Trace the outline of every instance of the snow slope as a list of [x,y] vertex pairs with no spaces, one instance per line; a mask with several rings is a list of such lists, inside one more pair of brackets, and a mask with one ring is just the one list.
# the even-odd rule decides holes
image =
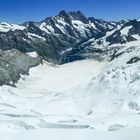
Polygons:
[[[60,125],[62,120],[65,124],[65,121],[69,123],[76,123],[78,126],[69,126],[71,127],[88,127],[84,122],[82,126],[73,116],[79,116],[82,112],[82,114],[86,114],[84,110],[79,110],[76,106],[76,101],[73,93],[68,92],[85,82],[90,81],[93,76],[101,72],[106,63],[107,62],[98,62],[91,60],[85,60],[83,61],[79,61],[72,63],[59,66],[44,63],[44,64],[34,68],[30,69],[30,76],[23,76],[21,80],[17,83],[17,88],[14,88],[6,86],[0,87],[0,93],[1,91],[0,100],[0,119],[1,127],[23,128],[24,129],[46,127],[50,127],[50,124],[46,124],[46,120],[56,124],[60,121]],[[64,127],[68,127],[68,126],[61,126]],[[68,95],[71,94],[71,96]],[[57,126],[52,126],[55,127]]]
[[[22,76],[22,79],[17,84],[17,88],[5,86],[0,87],[0,129],[8,131],[3,133],[8,133],[16,137],[19,136],[24,139],[32,136],[35,140],[41,135],[47,138],[54,140],[65,139],[67,132],[71,139],[86,139],[87,136],[90,140],[94,137],[100,140],[106,137],[107,139],[124,138],[131,140],[138,139],[140,116],[140,87],[139,89],[140,81],[140,66],[139,68],[140,61],[134,61],[140,57],[140,46],[127,46],[129,47],[124,47],[118,51],[119,57],[115,57],[111,62],[105,61],[107,60],[101,62],[93,60],[84,60],[66,64],[60,66],[51,64],[44,61],[43,65],[30,69],[30,76]],[[137,135],[136,137],[134,133],[136,129]],[[80,133],[73,136],[72,133]],[[49,134],[44,135],[45,131]],[[4,138],[9,140],[9,137]],[[53,132],[55,135],[51,136]],[[99,136],[102,134],[103,137]]]
[[3,140],[18,140],[20,137],[20,140],[57,140],[88,140],[109,140],[139,140],[140,135],[139,131],[140,132],[138,127],[136,127],[129,129],[125,129],[117,131],[107,132],[97,131],[89,129],[76,130],[74,129],[46,129],[34,130],[22,131],[0,130],[0,135],[2,139]]

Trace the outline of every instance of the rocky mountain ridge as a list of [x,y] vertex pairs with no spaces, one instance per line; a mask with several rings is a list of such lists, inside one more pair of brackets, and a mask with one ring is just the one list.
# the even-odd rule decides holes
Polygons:
[[[85,59],[94,59],[98,61],[105,61],[103,60],[111,61],[120,56],[121,54],[126,53],[123,48],[134,46],[140,46],[140,21],[138,20],[119,21],[119,22],[110,21],[105,21],[101,19],[96,19],[92,17],[87,17],[79,11],[73,12],[67,12],[63,10],[56,16],[48,17],[40,22],[36,22],[32,21],[26,22],[20,25],[6,23],[4,22],[0,23],[0,48],[1,52],[0,62],[2,67],[0,73],[2,76],[0,84],[8,84],[17,82],[20,76],[20,74],[24,74],[28,73],[30,67],[38,65],[42,59],[55,64],[62,64],[78,60]],[[39,55],[36,59],[26,55],[28,52],[35,52]],[[140,61],[138,56],[134,56],[128,63],[135,61]],[[10,57],[10,53],[14,51],[22,55],[15,55],[14,57]],[[22,61],[18,64],[17,60]],[[5,67],[7,64],[10,68]],[[15,75],[11,73],[17,73]]]
[[[5,23],[1,23],[0,26],[0,49],[4,50],[8,50],[14,48],[19,50],[23,52],[28,52],[35,51],[46,60],[55,63],[62,64],[60,63],[65,63],[63,55],[66,52],[70,50],[77,49],[80,45],[81,44],[93,38],[98,39],[104,36],[105,36],[106,32],[114,29],[123,25],[124,25],[125,21],[117,22],[108,22],[100,19],[96,19],[92,17],[89,18],[79,11],[75,12],[67,12],[63,10],[57,16],[49,17],[44,20],[40,22],[34,22],[32,21],[26,22],[21,25],[17,25]],[[72,59],[81,59],[79,58],[81,57],[73,55],[76,56]],[[73,60],[68,60],[71,61]]]

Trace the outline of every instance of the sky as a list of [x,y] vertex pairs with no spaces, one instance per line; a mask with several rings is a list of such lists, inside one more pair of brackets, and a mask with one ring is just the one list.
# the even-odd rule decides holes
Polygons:
[[58,14],[60,10],[72,11],[76,11],[80,10],[82,12],[87,16],[92,16],[96,18],[101,18],[107,20],[118,20],[116,21],[123,19],[132,19],[136,18],[140,19],[140,0],[0,0],[0,22],[5,21],[5,22],[16,23],[22,23],[25,21],[29,21],[31,20],[36,21],[40,21],[44,19],[49,16],[53,16]]

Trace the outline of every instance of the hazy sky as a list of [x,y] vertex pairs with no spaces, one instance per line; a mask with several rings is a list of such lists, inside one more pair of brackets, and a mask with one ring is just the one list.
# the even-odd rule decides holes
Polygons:
[[5,21],[17,23],[21,23],[25,21],[32,20],[38,21],[42,20],[48,16],[56,15],[58,14],[60,10],[72,11],[76,11],[79,10],[86,14],[85,15],[94,17],[101,18],[108,20],[132,19],[136,18],[140,18],[140,0],[0,0],[0,21]]

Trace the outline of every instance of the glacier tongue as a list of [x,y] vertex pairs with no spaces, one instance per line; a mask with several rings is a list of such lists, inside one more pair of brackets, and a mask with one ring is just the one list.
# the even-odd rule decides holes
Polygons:
[[29,76],[23,76],[17,84],[17,88],[10,87],[6,86],[0,87],[0,127],[10,127],[16,129],[52,128],[94,128],[100,130],[105,130],[112,131],[127,127],[135,126],[139,126],[140,116],[139,118],[140,110],[140,87],[139,89],[140,81],[140,67],[139,65],[140,47],[128,47],[130,46],[121,49],[117,52],[119,57],[115,57],[111,62],[105,61],[101,62],[93,60],[84,60],[66,64],[59,66],[50,64],[46,62],[39,66],[31,69]]
[[[30,69],[30,76],[22,76],[18,83],[16,84],[17,88],[5,86],[0,87],[0,93],[1,91],[0,100],[0,110],[1,108],[0,116],[0,120],[1,127],[9,127],[17,129],[27,129],[51,127],[62,127],[81,128],[88,127],[88,124],[82,122],[82,126],[78,120],[80,116],[87,114],[87,111],[76,107],[77,101],[78,101],[75,97],[73,90],[80,85],[83,85],[83,83],[86,83],[92,79],[92,77],[98,75],[103,69],[107,62],[99,62],[92,60],[82,60],[84,61],[79,61],[62,65],[60,66],[50,64],[45,61],[43,65]],[[78,92],[78,98],[83,100],[83,97]]]

